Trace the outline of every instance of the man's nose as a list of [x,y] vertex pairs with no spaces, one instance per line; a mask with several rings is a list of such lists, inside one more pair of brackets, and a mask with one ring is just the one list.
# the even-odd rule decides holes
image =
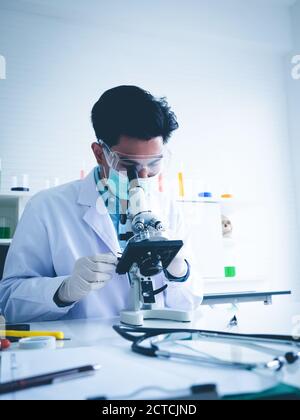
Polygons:
[[144,168],[143,168],[139,171],[138,176],[139,174],[139,178],[148,178],[149,176],[149,172],[147,167]]

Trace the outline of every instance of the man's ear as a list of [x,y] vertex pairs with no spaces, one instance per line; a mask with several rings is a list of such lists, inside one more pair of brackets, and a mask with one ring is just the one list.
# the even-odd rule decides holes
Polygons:
[[103,165],[104,163],[104,155],[102,146],[95,142],[94,142],[91,147],[93,151],[95,157],[99,165]]

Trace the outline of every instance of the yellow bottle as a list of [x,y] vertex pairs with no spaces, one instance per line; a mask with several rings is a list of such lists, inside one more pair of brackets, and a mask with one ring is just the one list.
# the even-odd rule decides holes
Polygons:
[[178,174],[179,190],[179,197],[182,199],[184,199],[185,193],[184,183],[184,179],[183,172],[179,172]]

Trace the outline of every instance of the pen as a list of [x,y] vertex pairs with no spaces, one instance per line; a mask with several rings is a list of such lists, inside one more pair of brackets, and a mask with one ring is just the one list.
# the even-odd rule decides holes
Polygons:
[[20,331],[30,331],[30,324],[7,324],[2,326],[4,327],[2,328],[0,328],[1,329],[9,330]]
[[89,375],[94,373],[101,368],[99,365],[89,365],[66,370],[51,373],[28,378],[9,382],[0,384],[0,395],[21,391],[32,388],[42,386],[50,385],[59,382],[67,380],[78,379],[79,377]]
[[39,337],[50,336],[54,337],[58,340],[64,340],[64,334],[63,332],[37,331],[16,331],[6,330],[4,331],[0,331],[0,336],[9,337],[22,338],[35,337]]

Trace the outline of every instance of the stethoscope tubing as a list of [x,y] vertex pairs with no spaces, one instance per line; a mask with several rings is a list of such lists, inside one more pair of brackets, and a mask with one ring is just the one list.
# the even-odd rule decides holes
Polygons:
[[[158,344],[165,340],[160,339],[160,336],[171,334],[176,334],[185,333],[195,335],[197,339],[203,339],[209,341],[235,342],[244,345],[248,344],[259,343],[299,347],[300,343],[299,339],[291,336],[269,335],[241,334],[211,331],[207,331],[187,329],[152,329],[139,327],[135,328],[124,326],[113,326],[115,331],[124,338],[132,343],[132,352],[149,357],[154,357],[172,360],[170,359],[182,360],[211,366],[251,371],[260,369],[264,369],[275,372],[281,370],[285,364],[292,364],[300,359],[300,351],[296,353],[286,353],[286,355],[278,357],[267,363],[254,364],[248,363],[239,363],[205,358],[197,356],[159,350]],[[144,341],[152,339],[150,348],[143,346]]]
[[230,333],[218,331],[213,331],[189,329],[156,329],[139,327],[133,328],[121,325],[122,326],[114,326],[115,331],[125,339],[133,342],[140,338],[133,334],[144,334],[143,339],[149,338],[161,335],[171,334],[186,333],[197,335],[197,338],[203,338],[217,340],[215,339],[225,340],[223,339],[232,340],[240,340],[241,342],[258,343],[300,347],[300,337],[296,338],[291,336],[283,335],[252,334],[246,334]]

